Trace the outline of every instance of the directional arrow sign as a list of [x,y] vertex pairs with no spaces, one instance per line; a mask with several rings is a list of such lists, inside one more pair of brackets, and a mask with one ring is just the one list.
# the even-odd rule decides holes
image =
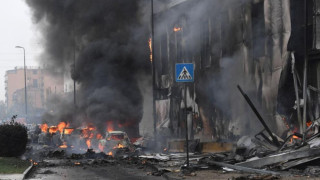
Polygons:
[[176,64],[176,70],[175,68],[176,74],[176,82],[193,82],[194,80],[194,64],[190,63],[180,63]]

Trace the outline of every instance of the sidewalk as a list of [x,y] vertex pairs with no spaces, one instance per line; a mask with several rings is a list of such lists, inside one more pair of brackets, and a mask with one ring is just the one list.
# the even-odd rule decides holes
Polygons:
[[0,180],[23,180],[24,178],[24,174],[0,174]]
[[34,165],[30,165],[22,174],[0,174],[0,180],[21,180],[25,179],[25,178],[31,170],[33,166]]

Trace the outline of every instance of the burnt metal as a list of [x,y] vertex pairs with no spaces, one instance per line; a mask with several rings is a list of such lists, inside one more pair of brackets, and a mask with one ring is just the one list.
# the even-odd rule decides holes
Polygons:
[[303,135],[299,133],[294,133],[292,134],[286,138],[285,142],[283,144],[279,150],[280,151],[282,151],[284,148],[287,142],[294,136],[296,136],[302,139],[303,137]]
[[319,159],[320,159],[319,155],[318,157],[309,157],[305,158],[292,161],[285,163],[281,165],[280,169],[283,170],[289,169],[296,166],[306,163]]
[[246,167],[235,165],[225,163],[221,162],[214,161],[210,160],[204,160],[202,161],[210,165],[214,165],[222,167],[225,167],[240,171],[249,173],[264,174],[280,175],[280,173],[272,171],[256,169],[252,168]]
[[294,52],[291,53],[292,61],[292,72],[294,83],[295,94],[296,98],[297,112],[297,116],[300,128],[300,132],[302,132],[302,122],[300,108],[300,100],[298,87],[297,76],[295,69],[295,59]]
[[264,127],[267,132],[272,139],[273,144],[274,144],[279,147],[280,145],[279,141],[278,140],[273,134],[261,116],[255,107],[250,99],[243,91],[239,85],[237,85],[237,87],[249,105],[260,121],[261,123]]
[[262,131],[255,135],[255,139],[256,138],[260,140],[258,137],[259,135],[267,141],[268,143],[273,144],[273,142],[263,133],[265,130],[264,128]]
[[309,147],[305,147],[298,150],[295,150],[287,152],[283,152],[275,154],[262,158],[244,162],[238,163],[236,165],[247,167],[261,168],[265,166],[287,161],[292,160],[314,156],[320,155],[320,148],[318,148],[310,149]]

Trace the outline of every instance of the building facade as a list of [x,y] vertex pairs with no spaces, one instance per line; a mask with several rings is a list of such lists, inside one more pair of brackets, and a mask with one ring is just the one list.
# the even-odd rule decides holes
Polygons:
[[[53,75],[48,71],[44,69],[32,67],[27,67],[26,72],[27,97],[28,109],[28,114],[33,114],[44,110],[48,108],[47,103],[48,99],[53,95],[60,95],[64,93],[64,80],[63,75]],[[14,68],[16,69],[6,71],[5,80],[6,99],[6,103],[8,111],[12,110],[21,114],[25,114],[25,87],[24,68]]]
[[[297,99],[295,92],[297,92],[300,100],[303,99],[303,85],[305,56],[307,53],[307,101],[307,121],[319,119],[320,99],[319,91],[320,85],[319,29],[319,13],[320,2],[316,0],[307,1],[307,11],[304,11],[304,1],[296,0],[228,0],[224,1],[214,0],[176,0],[172,1],[156,0],[154,14],[154,47],[155,85],[156,127],[158,132],[166,131],[168,137],[183,138],[185,134],[185,115],[186,111],[190,138],[198,138],[203,141],[231,140],[235,137],[246,134],[253,135],[264,129],[237,89],[238,84],[248,94],[272,130],[280,136],[291,130],[296,129],[298,123],[297,112],[294,106]],[[175,81],[175,63],[193,63],[195,67],[195,82],[184,85]],[[296,77],[298,89],[294,90],[294,77]],[[184,98],[184,91],[188,94]],[[295,64],[291,63],[294,57]],[[183,104],[186,97],[187,103]],[[292,125],[288,129],[287,124]],[[307,40],[305,45],[304,36]]]

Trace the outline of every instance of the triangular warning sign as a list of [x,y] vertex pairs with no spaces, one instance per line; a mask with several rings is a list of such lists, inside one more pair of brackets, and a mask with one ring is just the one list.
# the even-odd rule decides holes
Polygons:
[[182,70],[179,75],[178,80],[192,80],[192,77],[185,66],[184,66]]

